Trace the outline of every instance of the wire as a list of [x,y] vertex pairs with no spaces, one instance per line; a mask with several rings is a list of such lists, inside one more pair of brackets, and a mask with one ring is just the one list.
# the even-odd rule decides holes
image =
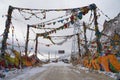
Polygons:
[[98,9],[104,16],[110,20],[110,17],[103,12],[103,11],[98,8]]

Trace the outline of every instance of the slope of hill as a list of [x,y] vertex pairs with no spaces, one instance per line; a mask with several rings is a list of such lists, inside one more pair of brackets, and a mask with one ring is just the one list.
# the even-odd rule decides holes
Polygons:
[[104,22],[104,26],[103,33],[104,33],[110,36],[114,35],[114,31],[116,31],[116,34],[117,32],[120,36],[120,12],[115,18],[108,21],[106,21]]
[[[111,45],[114,46],[114,51],[116,48],[116,50],[120,49],[120,45],[119,47],[120,43],[120,12],[115,18],[108,21],[105,21],[103,25],[103,29],[102,33],[106,34],[106,35],[110,37],[102,36],[101,38],[101,42],[108,42],[110,46]],[[117,42],[117,43],[116,44],[116,42]]]

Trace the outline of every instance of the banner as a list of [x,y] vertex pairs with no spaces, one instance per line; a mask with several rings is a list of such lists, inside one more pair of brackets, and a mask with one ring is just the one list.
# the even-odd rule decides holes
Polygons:
[[58,54],[64,54],[66,52],[63,50],[58,50]]

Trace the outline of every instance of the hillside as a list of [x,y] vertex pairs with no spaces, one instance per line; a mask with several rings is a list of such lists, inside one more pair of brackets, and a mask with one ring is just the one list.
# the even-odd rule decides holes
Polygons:
[[119,47],[120,43],[120,12],[115,18],[108,21],[105,21],[103,25],[104,26],[103,29],[102,33],[106,34],[108,37],[104,36],[101,37],[101,42],[107,42],[106,46],[107,45],[110,45],[108,46],[112,45],[114,50],[117,50],[119,54],[120,52],[119,53],[120,45]]
[[103,25],[104,25],[103,33],[108,34],[106,35],[110,35],[114,34],[115,29],[116,31],[120,36],[120,12],[115,18],[108,21],[105,21]]

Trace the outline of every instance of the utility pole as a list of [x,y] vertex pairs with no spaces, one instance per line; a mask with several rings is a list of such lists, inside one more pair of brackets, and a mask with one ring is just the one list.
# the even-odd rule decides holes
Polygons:
[[0,57],[3,56],[4,56],[5,52],[5,51],[7,48],[6,42],[7,42],[8,35],[11,22],[11,20],[12,12],[14,8],[11,6],[9,6],[7,17],[6,24],[5,23],[5,28],[3,36],[2,44]]

